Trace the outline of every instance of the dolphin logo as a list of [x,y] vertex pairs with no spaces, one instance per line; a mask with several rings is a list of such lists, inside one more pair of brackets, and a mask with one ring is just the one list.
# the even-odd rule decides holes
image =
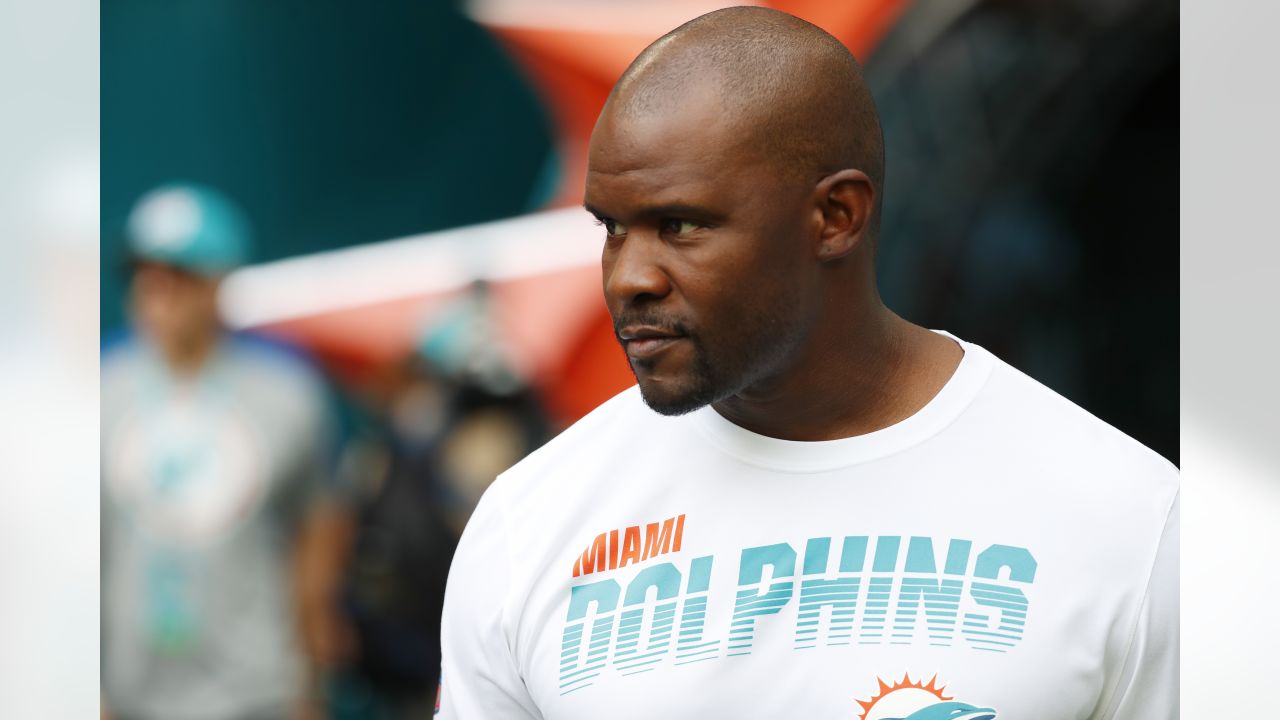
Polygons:
[[941,702],[927,707],[912,713],[904,718],[887,718],[884,720],[995,720],[996,714],[994,708],[981,708],[961,702]]

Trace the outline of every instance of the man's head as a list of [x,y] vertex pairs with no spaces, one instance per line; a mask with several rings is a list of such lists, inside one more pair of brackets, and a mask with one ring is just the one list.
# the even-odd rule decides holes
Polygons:
[[172,359],[200,353],[220,330],[216,299],[220,278],[247,259],[249,238],[247,223],[240,212],[230,200],[212,189],[194,185],[170,185],[152,191],[141,198],[131,212],[126,229],[131,263],[130,312],[139,329]]
[[679,414],[767,384],[788,373],[802,372],[805,361],[823,352],[822,327],[831,320],[837,297],[854,304],[874,295],[872,258],[883,166],[882,139],[874,107],[856,61],[838,41],[818,28],[784,13],[760,8],[731,8],[699,17],[653,43],[632,64],[615,87],[592,135],[585,205],[607,228],[602,261],[606,300],[647,404],[663,414]]

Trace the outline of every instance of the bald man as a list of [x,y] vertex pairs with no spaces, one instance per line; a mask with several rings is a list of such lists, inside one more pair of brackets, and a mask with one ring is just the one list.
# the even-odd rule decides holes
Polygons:
[[858,65],[843,45],[818,28],[774,10],[737,8],[704,15],[659,39],[639,56],[615,86],[592,136],[585,204],[603,227],[603,292],[637,382],[495,481],[471,519],[451,569],[443,626],[442,718],[760,718],[1152,720],[1177,717],[1177,471],[1163,459],[973,344],[910,324],[882,305],[873,268],[884,167],[879,121]]

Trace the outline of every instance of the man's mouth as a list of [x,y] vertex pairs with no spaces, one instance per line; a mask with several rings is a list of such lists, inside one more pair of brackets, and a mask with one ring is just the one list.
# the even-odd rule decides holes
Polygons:
[[629,358],[633,360],[648,360],[653,358],[675,344],[687,338],[683,335],[664,329],[649,327],[633,327],[624,328],[617,333]]
[[627,355],[634,360],[650,360],[674,344],[685,339],[676,335],[676,337],[668,337],[636,339],[624,342]]

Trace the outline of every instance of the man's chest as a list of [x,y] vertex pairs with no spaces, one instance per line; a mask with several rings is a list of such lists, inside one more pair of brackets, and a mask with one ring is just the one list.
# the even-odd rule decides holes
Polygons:
[[521,671],[546,718],[645,717],[730,717],[931,718],[1034,717],[1040,720],[1089,718],[1105,689],[1104,663],[1112,621],[1123,611],[1121,599],[1097,591],[1083,564],[1049,534],[1031,536],[1014,526],[1008,530],[944,519],[930,523],[901,517],[846,517],[837,512],[815,512],[808,521],[763,525],[703,509],[604,530],[556,560],[564,578],[534,585],[517,630]]
[[104,415],[102,469],[105,489],[115,508],[143,526],[153,537],[180,543],[204,544],[226,536],[258,514],[281,491],[284,480],[300,470],[299,443],[288,434],[299,425],[289,414],[263,410],[240,395],[212,396],[195,392],[161,399],[141,393],[115,405]]

